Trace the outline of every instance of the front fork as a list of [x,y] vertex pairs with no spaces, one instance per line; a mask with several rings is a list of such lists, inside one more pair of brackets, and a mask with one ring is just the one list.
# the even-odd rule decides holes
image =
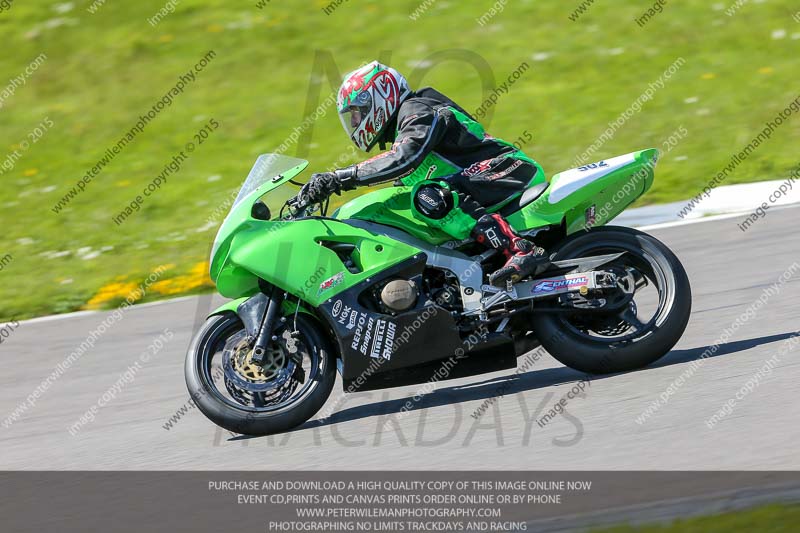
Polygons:
[[274,333],[280,323],[287,321],[281,312],[286,296],[280,288],[272,286],[265,292],[260,292],[239,305],[236,309],[237,314],[243,322],[249,340],[253,347],[252,362],[262,367],[266,360],[269,343],[279,340]]
[[255,337],[255,343],[253,349],[252,362],[259,366],[263,366],[266,361],[267,353],[267,348],[270,342],[279,340],[274,334],[279,312],[283,304],[285,296],[284,292],[277,287],[273,286],[257,333]]

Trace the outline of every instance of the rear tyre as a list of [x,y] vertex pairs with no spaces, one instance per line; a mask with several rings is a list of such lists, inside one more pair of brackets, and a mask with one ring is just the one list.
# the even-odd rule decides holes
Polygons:
[[[232,432],[256,436],[283,432],[301,425],[317,413],[327,400],[335,382],[336,371],[335,356],[326,337],[313,319],[300,314],[297,318],[298,335],[296,342],[287,332],[276,331],[280,339],[274,347],[277,353],[289,342],[297,360],[303,359],[301,364],[287,357],[274,357],[275,364],[266,370],[254,368],[235,353],[231,356],[231,344],[244,337],[244,325],[234,312],[210,317],[195,337],[188,351],[185,363],[185,378],[190,395],[202,413],[214,423]],[[301,374],[306,378],[302,381],[297,378]]]
[[653,285],[657,290],[657,308],[653,318],[646,323],[639,318],[635,299],[628,303],[622,312],[605,314],[579,313],[533,313],[532,326],[545,349],[556,359],[568,367],[591,374],[602,374],[634,370],[647,366],[667,354],[683,335],[689,320],[692,302],[689,279],[679,260],[663,243],[651,236],[633,229],[617,227],[601,227],[577,234],[566,241],[557,249],[555,261],[625,251],[624,257],[611,265],[623,271],[635,270],[630,279],[636,279],[634,297],[640,286]]

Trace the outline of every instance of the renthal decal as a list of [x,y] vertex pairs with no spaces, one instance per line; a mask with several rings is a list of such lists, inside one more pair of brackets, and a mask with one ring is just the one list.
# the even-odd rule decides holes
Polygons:
[[516,160],[513,164],[503,171],[487,176],[487,180],[493,181],[504,177],[512,172],[523,164],[523,160]]
[[471,177],[476,175],[490,168],[492,159],[486,160],[475,163],[470,166],[462,171],[462,175],[467,177]]
[[594,163],[577,168],[580,172],[584,172],[589,170],[598,169],[602,167],[608,167],[609,165],[604,161],[599,161],[601,162]]
[[579,277],[577,278],[544,280],[536,284],[533,289],[533,294],[547,293],[557,291],[566,288],[570,289],[573,288],[588,285],[589,281],[587,277]]
[[344,272],[340,272],[335,275],[327,280],[324,281],[320,284],[317,296],[321,295],[324,292],[342,283],[344,279]]
[[340,313],[342,309],[343,304],[341,300],[337,300],[333,306],[331,312],[331,313],[334,318],[339,316]]

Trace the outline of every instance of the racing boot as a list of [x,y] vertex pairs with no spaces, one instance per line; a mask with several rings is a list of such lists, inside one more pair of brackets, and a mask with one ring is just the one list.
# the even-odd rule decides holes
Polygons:
[[480,217],[472,232],[477,242],[491,248],[502,251],[507,259],[506,264],[488,277],[491,284],[500,287],[504,287],[508,281],[516,282],[528,276],[536,275],[546,270],[550,264],[546,253],[543,248],[535,246],[534,243],[519,236],[500,214],[487,214]]

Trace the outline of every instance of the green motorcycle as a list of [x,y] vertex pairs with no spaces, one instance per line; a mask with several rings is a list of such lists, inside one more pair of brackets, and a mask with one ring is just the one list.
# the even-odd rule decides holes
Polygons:
[[293,180],[309,162],[273,153],[259,156],[217,235],[210,257],[210,274],[221,294],[233,300],[212,313],[190,344],[184,371],[189,392],[199,409],[216,424],[236,433],[262,435],[285,431],[303,424],[321,409],[333,389],[338,369],[346,393],[515,369],[518,357],[540,344],[561,363],[585,373],[613,373],[641,368],[661,358],[677,343],[686,328],[691,310],[691,291],[686,272],[674,254],[656,238],[630,228],[604,226],[651,187],[658,151],[648,149],[563,172],[546,182],[541,168],[527,189],[488,210],[501,213],[517,231],[551,252],[552,267],[542,275],[497,288],[486,283],[486,276],[504,262],[503,256],[459,235],[458,228],[431,225],[415,209],[412,200],[416,187],[442,179],[456,170],[432,153],[411,176],[356,198],[327,215],[328,203],[301,206],[293,194],[300,184]]

